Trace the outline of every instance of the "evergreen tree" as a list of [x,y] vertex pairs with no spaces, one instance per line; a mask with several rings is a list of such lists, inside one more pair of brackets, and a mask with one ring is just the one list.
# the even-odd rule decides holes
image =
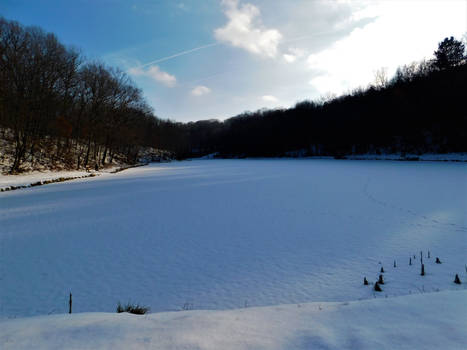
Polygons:
[[451,36],[450,38],[445,38],[438,46],[438,50],[434,52],[435,58],[436,56],[435,65],[440,69],[445,69],[450,67],[459,65],[459,64],[463,63],[466,58],[465,53],[465,46],[462,42],[455,39]]

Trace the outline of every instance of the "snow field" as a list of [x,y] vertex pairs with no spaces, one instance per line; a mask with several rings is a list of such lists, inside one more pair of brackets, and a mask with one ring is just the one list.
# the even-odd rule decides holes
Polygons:
[[[332,301],[338,302],[448,290],[465,290],[465,283],[459,286],[452,282],[456,272],[466,283],[467,214],[467,164],[459,163],[342,161],[328,160],[200,160],[154,165],[132,169],[110,176],[86,179],[0,194],[0,315],[4,318],[66,313],[68,293],[73,292],[74,312],[114,312],[117,302],[133,301],[151,307],[152,312],[179,310],[185,305],[198,309],[235,309],[240,307]],[[364,275],[371,283],[377,279],[381,265],[386,269],[383,293],[377,293],[362,284]],[[419,251],[431,251],[431,259],[426,259],[426,276],[420,276]],[[408,260],[414,253],[418,258],[408,267]],[[433,262],[437,255],[444,262],[440,266]]]

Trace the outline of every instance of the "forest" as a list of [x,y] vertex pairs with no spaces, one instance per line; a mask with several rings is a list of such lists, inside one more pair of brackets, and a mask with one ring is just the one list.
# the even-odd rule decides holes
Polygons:
[[216,120],[201,121],[188,124],[191,152],[205,154],[217,152],[220,157],[270,157],[295,155],[310,156],[329,156],[340,157],[353,154],[373,154],[394,153],[407,154],[467,152],[467,112],[465,106],[467,87],[467,70],[465,44],[451,37],[440,42],[433,59],[413,63],[400,67],[392,79],[386,76],[384,70],[377,72],[374,83],[365,88],[358,88],[342,96],[324,100],[299,102],[293,108],[247,112],[221,122]]
[[136,162],[141,149],[149,147],[172,150],[181,154],[183,146],[176,134],[182,130],[178,123],[157,118],[142,96],[142,91],[133,83],[125,72],[95,61],[87,61],[76,49],[64,46],[54,34],[45,32],[37,27],[25,27],[17,22],[0,18],[0,138],[7,141],[10,154],[2,155],[11,158],[10,173],[20,172],[23,162],[36,163],[46,156],[49,163],[59,159],[68,168],[98,168],[112,162],[117,155],[130,164]]
[[141,151],[148,148],[171,151],[179,159],[215,153],[220,157],[272,157],[296,155],[342,157],[350,154],[379,153],[439,153],[467,151],[467,113],[465,107],[465,97],[467,89],[467,69],[465,45],[451,36],[440,42],[433,59],[409,64],[399,68],[393,77],[387,77],[382,70],[370,86],[356,89],[336,98],[303,101],[290,108],[247,112],[222,121],[215,119],[184,123],[158,118],[145,100],[141,91],[122,70],[108,66],[102,62],[86,60],[77,49],[63,45],[54,34],[48,33],[37,27],[26,27],[17,22],[0,18],[0,138],[9,143],[9,173],[21,172],[23,163],[38,163],[45,154],[64,163],[67,168],[74,169],[100,168],[112,163],[117,156],[129,164],[137,162]]

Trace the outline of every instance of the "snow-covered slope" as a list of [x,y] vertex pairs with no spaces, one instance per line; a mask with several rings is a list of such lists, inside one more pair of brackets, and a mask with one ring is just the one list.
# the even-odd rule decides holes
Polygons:
[[0,322],[0,342],[3,350],[40,349],[186,349],[203,350],[283,349],[287,350],[334,349],[382,350],[387,349],[462,350],[467,343],[467,291],[454,292],[450,291],[383,299],[376,299],[354,302],[326,303],[314,303],[219,311],[190,311],[163,313],[140,316],[125,314],[91,313],[34,317]]

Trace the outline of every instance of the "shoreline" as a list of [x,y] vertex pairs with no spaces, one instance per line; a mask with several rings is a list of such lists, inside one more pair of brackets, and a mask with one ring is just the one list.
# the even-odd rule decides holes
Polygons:
[[[36,171],[22,174],[8,175],[0,175],[0,192],[8,192],[21,189],[25,189],[40,186],[56,183],[65,182],[80,179],[95,177],[105,174],[115,174],[129,169],[148,165],[150,163],[141,163],[132,165],[119,167],[115,169],[113,168],[109,168],[110,171],[99,171],[95,172],[77,171],[69,170],[71,171],[48,171],[44,172]],[[8,185],[2,185],[1,178],[14,179],[19,179],[18,177],[26,179],[30,178],[31,180],[26,180],[22,182],[13,183]],[[75,174],[86,173],[82,175],[66,176],[67,172],[69,174]]]

